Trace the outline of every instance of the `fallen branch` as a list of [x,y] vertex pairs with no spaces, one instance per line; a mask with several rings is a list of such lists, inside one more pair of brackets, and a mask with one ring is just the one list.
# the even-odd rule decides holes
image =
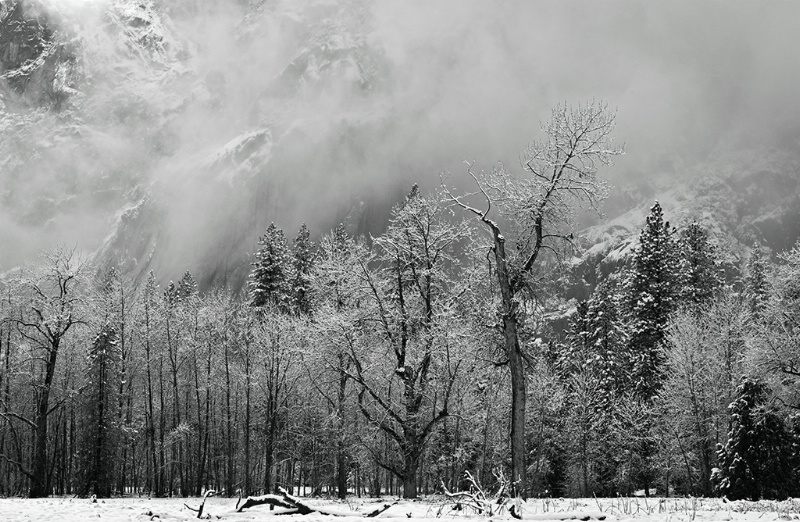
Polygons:
[[460,510],[465,506],[471,508],[479,514],[483,514],[484,511],[488,511],[483,500],[473,493],[463,491],[452,493],[448,491],[443,482],[442,483],[442,487],[445,495],[453,502],[455,510]]
[[290,494],[284,488],[279,488],[280,495],[271,494],[254,497],[252,496],[246,498],[244,502],[240,505],[241,499],[237,502],[236,512],[240,512],[247,508],[265,504],[274,507],[286,508],[275,515],[284,515],[297,514],[306,515],[312,513],[316,513],[329,516],[360,516],[369,518],[376,517],[398,502],[391,504],[385,504],[381,507],[369,512],[363,514],[359,513],[321,509],[309,506]]
[[[505,489],[505,485],[504,481],[500,480],[501,484],[496,504],[497,508],[487,496],[479,483],[469,471],[465,471],[464,475],[470,486],[468,491],[449,492],[442,480],[441,486],[445,495],[453,505],[453,510],[460,510],[468,507],[478,514],[484,514],[490,517],[501,513],[505,506],[507,498],[501,495]],[[503,477],[495,475],[499,480]],[[439,513],[441,516],[442,510],[440,507]]]
[[197,517],[198,519],[202,518],[205,503],[207,498],[215,494],[215,490],[208,490],[204,495],[202,501],[197,509],[191,507],[184,503],[184,506],[188,509],[197,513]]
[[392,506],[397,504],[398,502],[396,501],[390,504],[384,504],[383,506],[372,511],[362,515],[364,517],[370,518],[375,517],[387,510]]

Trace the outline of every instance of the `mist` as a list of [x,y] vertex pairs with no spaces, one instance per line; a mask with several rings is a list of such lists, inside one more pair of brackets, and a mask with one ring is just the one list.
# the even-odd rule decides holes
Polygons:
[[797,2],[674,1],[670,2],[394,1],[240,2],[175,0],[156,2],[53,0],[43,6],[78,63],[68,84],[70,104],[58,110],[5,95],[0,103],[0,160],[0,272],[32,259],[38,251],[65,242],[90,253],[100,248],[109,263],[130,256],[133,264],[176,279],[185,268],[217,276],[244,265],[259,235],[272,220],[292,234],[303,221],[317,234],[345,219],[368,221],[367,231],[380,228],[383,217],[369,205],[389,206],[415,183],[432,190],[446,171],[452,184],[466,183],[464,159],[488,170],[499,161],[514,169],[526,144],[539,137],[540,124],[556,104],[602,100],[617,110],[617,139],[626,144],[626,155],[604,173],[614,185],[691,183],[691,167],[709,156],[744,147],[779,147],[800,153],[798,38],[795,25],[800,16]]

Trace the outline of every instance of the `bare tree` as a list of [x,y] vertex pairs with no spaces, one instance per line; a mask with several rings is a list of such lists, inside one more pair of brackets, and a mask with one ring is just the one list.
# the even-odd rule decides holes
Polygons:
[[373,265],[378,269],[371,269],[366,260],[360,260],[358,268],[365,292],[362,305],[366,312],[360,319],[359,335],[347,336],[353,368],[347,371],[349,377],[360,386],[358,404],[365,418],[385,433],[397,444],[400,454],[399,462],[378,457],[379,464],[402,480],[404,498],[417,497],[417,474],[425,445],[434,429],[449,413],[451,393],[461,362],[452,352],[459,332],[458,289],[452,269],[457,244],[468,234],[466,225],[448,219],[445,206],[438,201],[440,195],[422,197],[415,185],[404,204],[395,209],[387,232],[375,240]]
[[[534,271],[548,253],[557,257],[573,247],[574,219],[578,208],[587,206],[594,210],[607,195],[606,184],[597,177],[598,167],[610,164],[612,156],[622,154],[622,148],[613,145],[611,134],[615,125],[615,115],[605,104],[593,102],[573,109],[563,104],[553,110],[551,119],[542,129],[546,138],[533,143],[525,150],[522,160],[522,176],[511,173],[501,166],[487,174],[475,175],[470,168],[469,172],[478,188],[477,193],[458,196],[445,189],[451,201],[477,218],[491,234],[494,269],[500,295],[500,323],[497,328],[501,332],[503,349],[511,375],[512,392],[511,421],[511,476],[517,495],[527,495],[525,435],[526,383],[523,351],[520,342],[520,329],[525,325],[523,299],[535,296]],[[468,202],[471,196],[481,196],[485,202],[481,209]],[[515,243],[516,251],[508,252],[506,246],[507,237],[503,229]],[[494,206],[499,207],[503,222],[489,216]]]
[[43,255],[44,264],[37,269],[24,273],[18,281],[21,295],[25,295],[26,302],[21,308],[18,324],[20,334],[31,345],[31,361],[35,370],[33,382],[34,406],[33,418],[24,420],[34,432],[31,470],[25,472],[30,479],[29,497],[36,498],[48,496],[50,492],[50,469],[48,457],[48,416],[62,404],[50,405],[50,394],[60,349],[69,331],[84,321],[82,314],[84,310],[85,300],[80,288],[86,267],[73,250],[58,248]]
[[315,313],[315,327],[312,331],[319,337],[314,341],[304,362],[308,373],[314,376],[309,379],[316,391],[326,402],[332,412],[331,418],[336,436],[336,481],[338,497],[342,499],[346,498],[348,473],[348,426],[345,420],[348,391],[348,371],[352,370],[352,361],[350,357],[347,340],[352,338],[357,321],[359,290],[359,275],[352,269],[366,253],[365,246],[348,235],[341,224],[321,239],[317,262],[312,273],[312,291]]
[[750,310],[739,297],[725,292],[716,303],[701,309],[688,309],[672,314],[664,345],[667,380],[659,397],[666,412],[665,419],[669,423],[684,460],[692,456],[685,448],[693,452],[692,466],[686,466],[690,486],[695,484],[691,471],[697,469],[699,490],[690,493],[712,495],[711,469],[716,465],[716,444],[725,441],[728,423],[728,407],[735,397],[738,376],[742,375],[745,345],[752,344],[750,331],[754,330]]

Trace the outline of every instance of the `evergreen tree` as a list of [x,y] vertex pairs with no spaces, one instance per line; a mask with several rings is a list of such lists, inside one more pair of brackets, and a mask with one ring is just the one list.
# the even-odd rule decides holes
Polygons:
[[707,233],[698,223],[694,222],[681,231],[679,242],[679,251],[682,257],[680,282],[682,283],[681,297],[687,304],[696,306],[708,303],[713,296],[721,289],[722,283],[714,245],[710,241]]
[[166,306],[170,309],[177,303],[180,297],[179,288],[174,284],[171,280],[164,291],[163,295]]
[[714,470],[713,479],[718,492],[732,500],[742,499],[757,500],[762,498],[783,499],[795,489],[789,478],[792,474],[793,447],[791,438],[778,412],[767,404],[769,391],[766,385],[758,381],[745,378],[737,389],[737,396],[729,406],[730,422],[727,444],[718,446],[719,468]]
[[179,298],[184,301],[198,294],[198,285],[192,274],[187,270],[179,281],[177,288],[177,294]]
[[[661,387],[663,378],[664,355],[661,344],[664,339],[669,317],[677,305],[680,287],[679,280],[679,258],[674,228],[664,219],[661,207],[657,201],[651,209],[639,239],[627,277],[626,286],[628,317],[630,335],[628,341],[628,364],[631,381],[632,400],[645,411],[649,411]],[[655,476],[653,458],[656,452],[656,447],[652,432],[653,415],[642,416],[643,424],[637,427],[636,442],[631,446],[636,455],[635,478],[648,496]]]
[[631,364],[631,370],[635,392],[644,400],[651,400],[657,393],[660,385],[663,356],[659,346],[664,337],[670,314],[676,307],[679,288],[679,261],[674,229],[664,218],[661,206],[656,202],[647,218],[645,228],[640,232],[639,245],[635,251],[627,282],[631,333],[629,341]]
[[82,442],[80,451],[81,481],[80,493],[85,496],[94,494],[100,497],[111,497],[116,452],[119,442],[118,429],[118,390],[120,354],[118,347],[119,336],[113,326],[106,324],[93,342],[87,357],[87,377],[86,388],[83,394]]
[[311,311],[311,302],[309,293],[311,285],[311,274],[314,263],[314,245],[310,240],[310,234],[305,224],[303,222],[293,244],[293,257],[292,261],[293,277],[291,283],[291,294],[293,301],[294,308],[301,314],[309,314]]
[[613,280],[601,281],[589,300],[586,315],[586,324],[590,343],[594,356],[595,372],[599,381],[598,393],[601,405],[608,406],[613,402],[614,396],[624,391],[630,378],[627,373],[627,361],[624,350],[627,342],[627,336],[620,312],[619,303],[620,299]]
[[588,322],[589,303],[584,300],[577,305],[575,313],[571,320],[571,329],[567,336],[567,345],[557,354],[556,363],[556,368],[562,379],[567,379],[571,376],[588,370],[593,358],[592,354],[590,337],[590,328]]
[[752,249],[750,258],[748,262],[745,283],[745,290],[747,298],[750,304],[751,311],[755,314],[759,315],[763,313],[766,307],[769,296],[769,289],[768,274],[769,270],[767,260],[764,259],[764,255],[760,247],[756,246]]
[[271,223],[264,234],[259,240],[260,249],[254,254],[255,259],[253,263],[248,286],[250,301],[250,305],[257,308],[272,304],[284,307],[288,304],[289,291],[288,274],[290,261],[286,239],[283,231]]

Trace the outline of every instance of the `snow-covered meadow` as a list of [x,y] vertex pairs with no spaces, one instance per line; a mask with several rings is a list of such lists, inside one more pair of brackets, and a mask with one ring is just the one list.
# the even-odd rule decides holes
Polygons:
[[[708,521],[763,522],[779,520],[795,520],[800,518],[800,500],[749,502],[744,501],[728,502],[717,499],[671,498],[618,498],[614,499],[531,499],[521,505],[522,518],[535,521],[591,520],[647,522],[651,521],[682,522]],[[197,508],[202,499],[152,499],[135,497],[98,500],[95,504],[90,499],[68,498],[26,499],[0,499],[0,521],[50,521],[67,522],[92,520],[109,521],[160,521],[197,520],[197,514],[186,506]],[[514,520],[506,509],[490,517],[472,512],[467,509],[454,510],[452,502],[440,497],[431,497],[421,501],[400,501],[381,514],[379,518],[426,519]],[[239,521],[264,520],[276,516],[281,510],[270,511],[269,506],[258,506],[236,513],[236,499],[211,497],[207,499],[203,518],[212,520]],[[307,501],[310,506],[331,508],[340,511],[353,510],[353,517],[335,517],[342,522],[364,521],[360,513],[372,510],[381,503],[388,502],[384,499],[361,499],[345,502],[326,500]],[[309,522],[330,521],[332,517],[316,514],[281,517],[279,521],[288,522],[287,518]]]

